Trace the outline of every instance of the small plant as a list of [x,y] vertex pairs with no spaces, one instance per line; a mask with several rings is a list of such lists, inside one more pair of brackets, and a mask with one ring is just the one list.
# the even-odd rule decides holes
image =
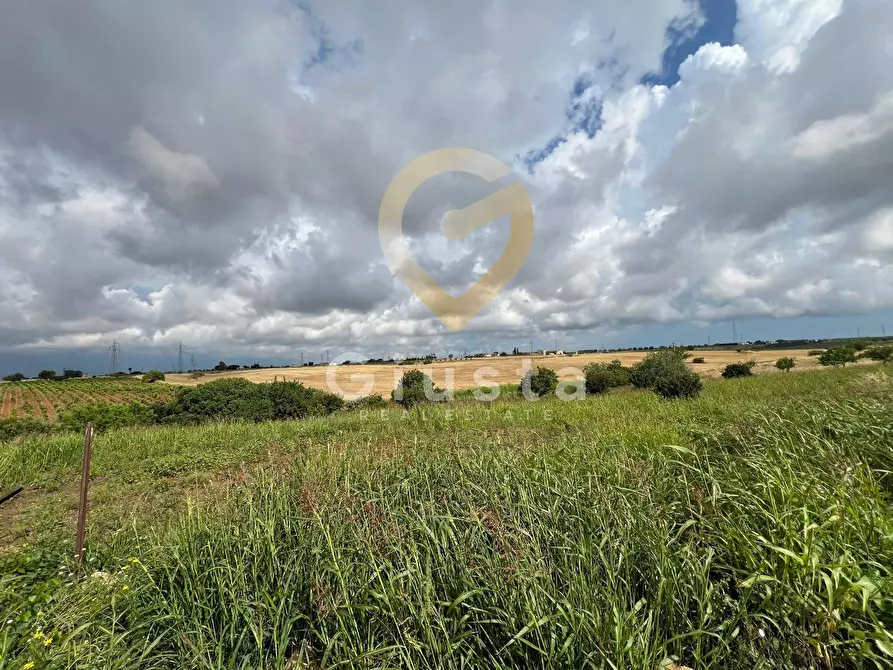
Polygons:
[[889,362],[893,360],[893,346],[889,345],[879,346],[867,350],[863,355],[864,357],[877,362],[880,362],[885,365]]
[[598,394],[603,393],[612,388],[628,386],[630,382],[631,369],[623,366],[619,360],[615,360],[610,363],[595,363],[588,365],[584,368],[586,394]]
[[722,377],[727,379],[747,377],[754,375],[752,371],[756,364],[755,360],[744,362],[740,362],[729,364],[725,367],[722,373]]
[[364,396],[348,402],[345,404],[345,409],[353,411],[356,410],[382,409],[388,406],[388,401],[384,399],[382,395],[378,394],[372,394],[374,395]]
[[825,351],[826,350],[822,350],[814,349],[815,350],[811,350],[808,352],[808,356],[812,357],[813,356],[818,356],[822,355]]
[[788,357],[784,357],[777,360],[775,364],[776,368],[784,372],[788,372],[796,366],[796,362],[794,358]]
[[413,369],[404,373],[398,386],[391,394],[391,397],[394,402],[405,407],[411,407],[433,399],[433,394],[443,393],[441,389],[435,389],[432,381],[430,377],[421,371]]
[[158,370],[151,370],[142,376],[142,381],[148,383],[153,383],[157,381],[165,381],[165,374]]
[[556,372],[550,368],[541,367],[537,367],[530,370],[522,380],[519,389],[523,396],[526,388],[538,397],[554,394],[558,384],[558,376]]
[[654,390],[665,399],[680,399],[697,397],[701,392],[703,385],[699,375],[686,368],[675,374],[665,375],[658,380]]
[[702,357],[696,357],[692,359],[692,363],[695,364],[705,364],[705,359]]
[[822,353],[818,360],[820,364],[824,366],[841,367],[845,367],[847,363],[856,363],[856,351],[850,347],[839,347],[834,349],[830,349]]

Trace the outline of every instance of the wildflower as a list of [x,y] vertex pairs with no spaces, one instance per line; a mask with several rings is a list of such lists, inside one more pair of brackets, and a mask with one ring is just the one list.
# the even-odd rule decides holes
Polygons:
[[25,664],[22,666],[22,670],[30,670],[34,667],[35,663],[33,661],[29,661],[29,662]]
[[761,638],[763,638],[765,637],[765,633],[764,629],[760,628],[759,630],[758,628],[758,633]]
[[52,636],[45,638],[43,643],[45,647],[46,646],[50,646],[52,642]]
[[125,591],[129,589],[129,586],[125,584],[125,585],[122,586],[122,591]]
[[38,640],[44,637],[43,636],[43,635],[39,630],[32,635],[32,639],[34,640]]

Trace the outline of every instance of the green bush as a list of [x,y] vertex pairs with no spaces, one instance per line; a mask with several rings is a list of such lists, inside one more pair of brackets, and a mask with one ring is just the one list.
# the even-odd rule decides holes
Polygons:
[[685,351],[680,349],[668,349],[648,353],[643,360],[633,366],[630,376],[630,383],[637,388],[654,388],[657,384],[658,380],[668,375],[674,375],[688,369],[685,361],[689,354]]
[[51,380],[55,379],[56,375],[55,370],[43,370],[38,374],[38,378],[44,380]]
[[558,376],[556,372],[550,368],[542,367],[537,367],[530,370],[522,380],[518,390],[523,396],[525,388],[529,388],[537,397],[543,397],[547,395],[554,394],[558,384]]
[[142,381],[148,383],[152,383],[158,381],[165,381],[165,374],[159,370],[151,370],[142,376]]
[[50,424],[32,419],[24,418],[6,418],[0,420],[0,441],[6,441],[24,435],[39,434],[43,434],[51,432],[52,428]]
[[864,357],[874,361],[883,363],[885,365],[893,359],[893,346],[887,345],[883,346],[878,346],[870,348],[864,353]]
[[27,379],[23,373],[18,372],[7,376],[3,377],[3,380],[9,382],[18,382]]
[[654,389],[656,393],[667,399],[696,398],[702,390],[703,386],[700,376],[687,368],[680,370],[673,373],[662,376],[658,379]]
[[796,360],[790,357],[784,357],[777,360],[775,364],[776,368],[784,372],[788,372],[796,366]]
[[702,357],[696,357],[692,359],[692,363],[695,364],[705,364],[705,359]]
[[808,351],[808,356],[819,356],[823,354],[825,350],[821,350],[816,349]]
[[623,366],[619,360],[615,360],[610,363],[595,363],[588,365],[584,368],[586,394],[602,394],[611,388],[628,386],[630,382],[631,369]]
[[345,409],[353,411],[356,410],[368,410],[384,408],[388,406],[388,401],[383,398],[380,394],[372,394],[374,395],[365,396],[355,399],[346,403]]
[[644,359],[635,365],[630,376],[630,383],[637,388],[650,388],[663,397],[668,399],[697,397],[702,388],[700,377],[691,370],[686,363],[686,359],[690,354],[682,348],[674,348],[654,352],[647,354]]
[[752,369],[756,366],[756,361],[748,361],[746,362],[738,362],[729,364],[722,370],[722,377],[727,379],[747,377],[754,375]]
[[101,403],[76,407],[63,413],[59,416],[58,425],[65,430],[79,432],[83,431],[88,423],[92,423],[95,430],[99,431],[130,426],[149,425],[155,422],[155,412],[151,406],[139,403],[123,404]]
[[837,347],[839,348],[830,349],[822,353],[818,360],[819,363],[824,366],[843,367],[848,363],[856,363],[856,351],[850,347]]
[[398,386],[391,394],[392,401],[405,407],[411,407],[425,402],[429,400],[429,393],[442,393],[442,389],[435,389],[432,381],[429,376],[418,370],[413,369],[404,373]]
[[218,380],[194,387],[180,389],[172,401],[158,408],[158,420],[164,423],[195,423],[215,419],[224,419],[258,421],[272,420],[275,415],[273,404],[261,386],[244,379],[233,378]]

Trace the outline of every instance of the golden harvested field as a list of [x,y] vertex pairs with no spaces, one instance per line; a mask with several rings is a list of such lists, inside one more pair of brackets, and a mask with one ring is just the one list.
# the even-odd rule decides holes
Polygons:
[[[270,382],[276,379],[298,380],[309,386],[327,390],[327,376],[334,372],[336,382],[344,394],[356,394],[364,390],[365,377],[372,377],[372,388],[362,394],[377,393],[388,396],[405,370],[418,368],[430,375],[437,386],[444,387],[452,370],[453,388],[457,390],[497,384],[516,384],[522,376],[521,366],[526,359],[533,365],[553,368],[565,379],[582,378],[582,369],[591,362],[609,362],[617,358],[625,365],[631,365],[641,360],[646,352],[621,352],[569,356],[497,357],[405,366],[383,365],[361,365],[339,366],[333,370],[328,366],[323,366],[213,372],[193,380],[188,374],[168,374],[167,381],[174,384],[195,385],[223,378],[237,377],[256,382]],[[819,367],[816,357],[807,356],[808,349],[742,352],[721,350],[693,351],[691,358],[704,357],[705,364],[692,364],[692,369],[706,377],[719,377],[725,365],[738,361],[757,360],[755,374],[778,372],[774,366],[776,360],[783,357],[792,357],[797,361],[795,371]],[[483,381],[479,385],[475,380],[476,372]]]

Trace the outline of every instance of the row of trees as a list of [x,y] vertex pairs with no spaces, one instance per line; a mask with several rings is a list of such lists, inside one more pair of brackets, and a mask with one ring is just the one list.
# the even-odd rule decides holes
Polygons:
[[[43,370],[38,374],[37,379],[46,380],[54,380],[58,381],[76,378],[82,378],[85,374],[79,370],[64,369],[62,375],[57,375],[55,370]],[[17,372],[3,377],[3,381],[14,382],[22,381],[28,379],[23,373]]]

